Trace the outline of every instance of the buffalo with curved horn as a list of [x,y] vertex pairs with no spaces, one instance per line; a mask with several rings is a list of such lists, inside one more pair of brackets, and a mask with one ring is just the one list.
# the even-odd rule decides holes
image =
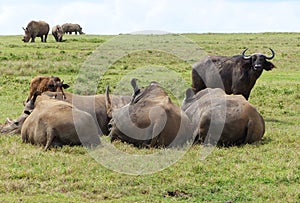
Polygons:
[[226,94],[241,94],[248,100],[250,93],[256,82],[264,70],[268,71],[273,69],[275,65],[267,60],[272,60],[275,56],[274,50],[270,48],[272,55],[268,56],[258,53],[247,56],[245,54],[248,49],[246,48],[241,55],[231,56],[233,57],[225,56],[209,56],[194,65],[192,69],[192,83],[194,94],[208,87],[213,88],[221,88],[225,90]]

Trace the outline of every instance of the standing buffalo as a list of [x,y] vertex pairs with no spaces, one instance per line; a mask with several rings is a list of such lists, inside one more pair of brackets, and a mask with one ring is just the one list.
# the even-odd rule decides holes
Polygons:
[[65,33],[72,34],[72,32],[75,32],[76,35],[78,31],[80,35],[81,34],[86,34],[82,32],[82,27],[78,24],[66,23],[62,25],[63,31]]
[[64,33],[62,27],[59,25],[57,25],[53,27],[52,30],[52,34],[54,37],[57,43],[58,42],[62,42],[63,35]]
[[21,135],[23,142],[27,143],[28,142],[34,144],[45,146],[45,150],[52,146],[75,145],[81,145],[91,147],[100,144],[99,129],[92,116],[88,113],[78,109],[71,104],[66,102],[53,99],[45,95],[39,96],[36,93],[30,101],[31,108],[24,111],[30,114],[25,121],[21,130]]
[[41,37],[41,41],[45,43],[50,29],[49,24],[44,21],[32,21],[30,22],[29,22],[26,28],[23,28],[24,32],[25,30],[25,35],[22,41],[27,42],[31,39],[31,42],[35,42],[35,38],[37,37]]
[[215,144],[227,146],[236,145],[240,145],[249,143],[253,143],[260,140],[263,136],[265,131],[265,124],[263,118],[255,108],[241,95],[227,95],[221,88],[210,89],[212,88],[207,88],[194,95],[193,89],[187,89],[186,96],[181,108],[188,116],[192,122],[195,140],[196,143]]
[[232,57],[222,56],[209,56],[205,58],[198,63],[193,66],[192,71],[192,84],[194,92],[196,93],[203,89],[207,87],[211,87],[212,88],[216,87],[224,89],[227,94],[241,94],[248,100],[251,90],[262,73],[264,69],[268,71],[273,69],[275,66],[271,62],[267,61],[273,59],[276,53],[270,48],[273,56],[266,56],[262,54],[254,54],[249,56],[245,56],[246,48],[242,53],[242,55],[237,55]]
[[112,127],[109,136],[111,137],[111,141],[118,139],[138,147],[169,147],[182,146],[192,139],[192,133],[189,119],[181,109],[174,104],[173,104],[164,89],[157,83],[153,82],[147,87],[140,89],[137,86],[134,78],[131,83],[134,89],[134,93],[131,102],[127,105],[119,109],[112,109],[110,98],[107,88],[106,94],[108,115],[113,117],[110,123]]

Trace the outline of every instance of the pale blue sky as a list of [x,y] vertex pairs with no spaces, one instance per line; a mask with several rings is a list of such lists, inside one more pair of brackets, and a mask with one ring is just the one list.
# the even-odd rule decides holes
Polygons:
[[26,1],[18,0],[1,0],[0,5],[0,35],[8,35],[23,34],[22,27],[26,27],[27,23],[31,20],[44,20],[49,23],[51,27],[57,24],[62,24],[68,22],[78,23],[82,25],[83,31],[89,34],[111,34],[128,33],[146,30],[157,30],[175,33],[182,33],[191,32],[196,33],[219,32],[231,33],[234,32],[300,32],[300,1],[292,0],[254,0],[250,1],[236,0],[186,0],[182,1],[170,0],[72,0],[54,0],[40,1],[30,0]]

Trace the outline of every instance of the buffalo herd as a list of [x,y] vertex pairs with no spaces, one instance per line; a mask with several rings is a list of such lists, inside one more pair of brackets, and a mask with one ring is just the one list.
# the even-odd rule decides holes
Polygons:
[[[33,20],[28,23],[27,27],[22,29],[26,32],[22,40],[23,41],[28,43],[31,38],[31,42],[35,42],[35,38],[37,37],[41,37],[41,42],[46,42],[50,27],[48,23],[44,21],[35,21]],[[57,25],[53,26],[52,30],[52,34],[56,41],[58,42],[62,42],[63,35],[67,33],[67,34],[71,34],[74,32],[75,34],[79,33],[80,34],[84,34],[86,33],[82,32],[82,27],[78,24],[68,23],[66,23],[62,25]]]
[[[265,132],[265,123],[261,114],[248,101],[252,89],[263,70],[270,71],[276,66],[268,60],[275,58],[275,51],[270,48],[272,54],[269,56],[259,53],[246,56],[247,48],[239,55],[230,57],[226,56],[208,56],[192,66],[192,87],[186,90],[186,95],[180,107],[175,104],[164,88],[159,83],[154,81],[145,87],[138,87],[138,79],[131,79],[132,95],[119,96],[110,94],[108,85],[105,94],[84,96],[63,91],[70,86],[58,77],[52,76],[37,76],[31,80],[29,94],[24,104],[24,109],[19,117],[13,120],[8,118],[5,124],[0,127],[0,132],[6,134],[21,134],[22,142],[42,145],[46,149],[57,146],[68,145],[80,145],[91,147],[99,145],[101,136],[106,135],[110,137],[111,141],[117,140],[131,144],[137,147],[148,148],[180,147],[188,143],[195,144],[200,143],[205,145],[234,146],[254,143],[261,140]],[[43,21],[31,21],[25,29],[24,42],[28,42],[30,38],[33,43],[35,37],[41,37],[42,42],[46,42],[49,25]],[[62,40],[62,34],[73,32],[83,34],[81,26],[75,24],[55,25],[52,30],[53,35],[58,42]]]

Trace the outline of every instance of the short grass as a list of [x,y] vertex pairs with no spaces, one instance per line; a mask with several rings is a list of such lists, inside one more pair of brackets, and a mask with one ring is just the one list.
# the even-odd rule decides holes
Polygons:
[[[300,69],[299,65],[300,51],[300,33],[223,34],[210,34],[184,34],[184,38],[193,42],[208,54],[215,55],[233,55],[241,53],[244,48],[248,47],[250,52],[262,52],[270,55],[269,46],[275,50],[276,56],[273,61],[277,68],[272,71],[264,72],[251,93],[250,101],[262,114],[266,123],[266,132],[262,141],[256,144],[227,148],[216,148],[204,160],[200,157],[204,148],[198,145],[193,147],[180,159],[174,164],[161,171],[146,175],[126,175],[112,171],[95,161],[83,147],[65,147],[44,151],[41,147],[22,143],[19,135],[0,135],[0,202],[198,202],[300,202],[300,133]],[[148,80],[157,80],[171,92],[178,105],[181,101],[186,87],[191,86],[191,68],[189,63],[163,50],[142,50],[128,53],[117,60],[109,61],[110,67],[101,78],[97,78],[97,72],[93,75],[83,74],[87,69],[86,62],[95,56],[97,47],[104,45],[119,36],[76,35],[66,35],[64,43],[56,43],[50,34],[47,43],[41,43],[38,38],[35,43],[23,43],[20,36],[0,36],[0,123],[4,123],[6,117],[16,118],[23,109],[22,103],[27,97],[30,79],[38,75],[55,75],[64,79],[71,87],[69,91],[76,91],[82,94],[103,93],[106,85],[110,85],[113,91],[125,94],[131,94],[128,90],[129,81],[134,75],[140,78],[139,84],[146,85]],[[160,151],[156,149],[149,150],[137,149],[124,143],[115,143],[121,151],[133,154],[147,154]],[[99,55],[97,59],[107,61],[111,49],[103,55]],[[94,89],[77,86],[85,83],[95,85]],[[161,46],[169,46],[171,42],[165,40]],[[171,87],[178,87],[181,82],[185,84],[176,91]],[[129,48],[133,44],[128,42],[123,49]],[[152,67],[164,67],[159,69]]]

